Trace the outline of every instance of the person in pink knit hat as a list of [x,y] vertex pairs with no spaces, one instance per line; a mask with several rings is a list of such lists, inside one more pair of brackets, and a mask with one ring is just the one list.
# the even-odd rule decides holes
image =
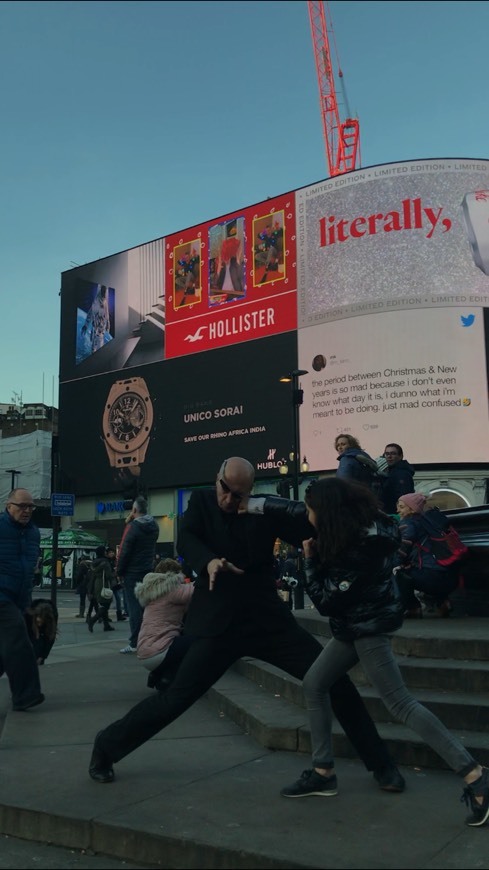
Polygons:
[[425,516],[441,530],[449,524],[445,514],[437,509],[425,510],[427,497],[419,492],[402,494],[397,503],[397,508],[400,518],[400,529],[402,541],[398,554],[398,563],[394,570],[398,586],[405,609],[404,618],[421,618],[423,613],[420,599],[416,595],[416,590],[434,598],[437,616],[448,617],[452,608],[448,596],[457,587],[459,570],[457,564],[446,566],[439,565],[430,548],[430,537],[420,517]]

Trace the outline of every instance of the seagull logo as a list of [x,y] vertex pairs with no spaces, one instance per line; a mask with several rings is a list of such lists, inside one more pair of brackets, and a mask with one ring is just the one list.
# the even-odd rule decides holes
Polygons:
[[461,325],[464,327],[468,327],[473,325],[475,319],[475,315],[473,314],[466,315],[468,316],[461,315],[460,319],[461,321]]
[[205,326],[200,326],[194,334],[188,334],[185,339],[185,341],[194,342],[202,340],[204,336],[200,333],[208,327]]

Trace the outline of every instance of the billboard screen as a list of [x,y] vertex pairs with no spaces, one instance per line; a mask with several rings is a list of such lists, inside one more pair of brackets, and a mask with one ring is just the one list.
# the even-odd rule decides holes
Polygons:
[[339,431],[354,434],[371,455],[379,456],[389,441],[402,443],[409,461],[417,465],[489,462],[489,423],[487,373],[489,290],[489,161],[444,159],[388,164],[359,170],[284,194],[63,273],[61,297],[60,403],[62,464],[77,493],[118,492],[138,473],[148,488],[195,485],[211,481],[223,456],[241,452],[257,465],[259,476],[275,476],[292,449],[293,414],[290,397],[277,380],[294,369],[303,369],[304,402],[300,410],[301,447],[313,472],[337,468],[333,441]]
[[138,368],[65,383],[60,386],[60,400],[63,411],[63,424],[60,428],[60,449],[63,471],[77,494],[123,492],[137,477],[146,489],[212,483],[223,459],[230,455],[244,455],[253,463],[261,476],[278,476],[280,464],[284,462],[292,447],[292,398],[288,385],[280,383],[280,378],[294,368],[297,352],[296,332],[292,332],[252,342],[253,350],[245,343]]
[[334,439],[341,431],[354,435],[371,455],[379,456],[389,441],[401,443],[410,461],[416,464],[487,462],[489,458],[489,424],[486,351],[488,346],[486,309],[489,305],[489,161],[465,160],[430,160],[371,167],[297,191],[299,367],[309,371],[303,378],[304,404],[301,414],[301,442],[313,471],[337,468]]
[[155,241],[73,269],[62,274],[61,297],[60,380],[65,381],[157,362],[164,360],[164,239]]
[[166,341],[165,358],[171,358],[230,345],[297,329],[297,299],[295,213],[295,194],[291,193],[187,229],[166,238]]

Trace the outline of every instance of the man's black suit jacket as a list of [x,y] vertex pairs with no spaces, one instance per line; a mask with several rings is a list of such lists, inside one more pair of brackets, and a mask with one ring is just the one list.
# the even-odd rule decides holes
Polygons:
[[[211,637],[222,633],[237,619],[252,618],[257,625],[268,631],[287,627],[296,622],[288,607],[278,596],[273,568],[273,549],[277,537],[295,546],[315,533],[305,513],[297,517],[280,510],[260,516],[251,514],[227,514],[218,507],[215,488],[193,491],[181,523],[177,541],[178,554],[196,571],[195,591],[185,621],[185,633],[203,637]],[[209,591],[208,563],[215,558],[224,558],[245,571],[244,575],[237,575],[232,572],[218,572],[213,591]]]

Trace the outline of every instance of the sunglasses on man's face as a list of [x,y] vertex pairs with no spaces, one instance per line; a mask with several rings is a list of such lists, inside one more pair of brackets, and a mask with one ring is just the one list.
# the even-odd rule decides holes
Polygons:
[[233,491],[223,479],[224,478],[219,478],[219,483],[225,495],[230,495],[233,500],[240,501],[244,498],[245,494],[236,492]]

